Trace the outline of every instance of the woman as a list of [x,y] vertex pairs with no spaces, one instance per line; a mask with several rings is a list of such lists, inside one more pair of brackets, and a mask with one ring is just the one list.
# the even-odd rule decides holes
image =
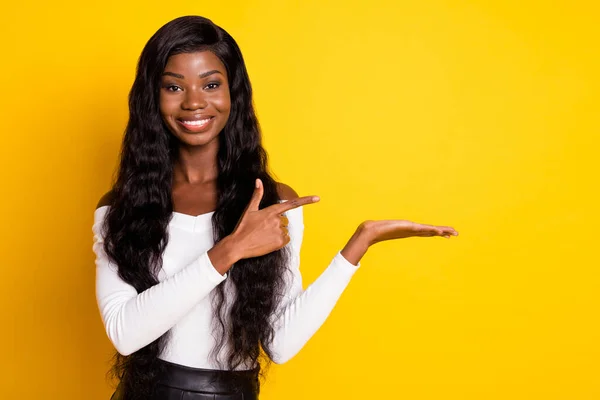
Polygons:
[[157,31],[143,49],[129,100],[130,116],[124,138],[118,175],[112,190],[101,199],[96,210],[93,229],[97,271],[96,290],[98,305],[109,337],[117,349],[115,371],[120,381],[114,399],[258,399],[260,369],[270,362],[283,363],[295,355],[323,323],[353,275],[368,247],[380,241],[415,236],[449,236],[458,234],[452,228],[417,224],[407,221],[368,221],[361,224],[343,249],[334,256],[330,265],[309,288],[303,292],[299,267],[299,255],[303,232],[302,207],[319,201],[317,196],[300,197],[288,186],[274,181],[267,169],[267,156],[261,145],[259,125],[252,104],[252,90],[241,53],[232,36],[206,18],[191,16],[171,21]]

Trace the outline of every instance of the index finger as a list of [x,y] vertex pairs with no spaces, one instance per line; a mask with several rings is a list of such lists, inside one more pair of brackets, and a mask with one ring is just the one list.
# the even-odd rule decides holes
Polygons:
[[276,214],[282,214],[287,211],[306,205],[318,202],[321,199],[317,196],[306,196],[300,197],[295,199],[289,200],[283,203],[275,204],[266,208]]

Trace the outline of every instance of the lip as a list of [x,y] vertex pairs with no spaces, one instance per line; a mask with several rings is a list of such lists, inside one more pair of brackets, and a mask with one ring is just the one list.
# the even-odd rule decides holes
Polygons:
[[[195,133],[201,133],[206,131],[210,129],[215,119],[215,116],[201,115],[194,115],[196,116],[187,117],[179,119],[176,119],[176,121],[181,128],[185,131]],[[187,125],[182,122],[185,121],[197,121],[201,120],[209,118],[211,119],[203,125],[199,126]]]

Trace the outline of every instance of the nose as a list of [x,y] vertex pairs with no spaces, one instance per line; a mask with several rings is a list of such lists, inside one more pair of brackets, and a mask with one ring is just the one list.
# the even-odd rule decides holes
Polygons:
[[207,101],[203,94],[200,90],[186,90],[186,95],[182,104],[182,108],[186,110],[193,110],[202,109],[207,107]]

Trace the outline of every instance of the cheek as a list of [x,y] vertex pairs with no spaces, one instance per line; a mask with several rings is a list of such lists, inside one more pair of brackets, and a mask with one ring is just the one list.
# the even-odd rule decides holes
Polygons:
[[159,106],[161,115],[166,118],[167,117],[172,114],[173,111],[176,106],[172,99],[170,99],[165,96],[160,96],[159,101]]
[[217,98],[216,98],[214,103],[216,108],[221,112],[224,113],[228,113],[230,110],[231,106],[230,95],[228,91]]

